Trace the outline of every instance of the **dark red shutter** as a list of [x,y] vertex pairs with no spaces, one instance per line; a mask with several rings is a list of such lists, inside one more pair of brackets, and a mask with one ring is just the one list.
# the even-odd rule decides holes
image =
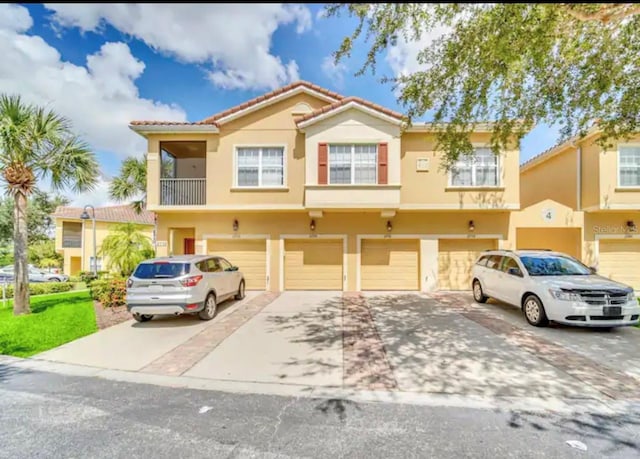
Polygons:
[[388,143],[380,143],[378,146],[378,184],[388,184]]
[[328,184],[328,148],[327,143],[318,143],[318,184],[323,185]]

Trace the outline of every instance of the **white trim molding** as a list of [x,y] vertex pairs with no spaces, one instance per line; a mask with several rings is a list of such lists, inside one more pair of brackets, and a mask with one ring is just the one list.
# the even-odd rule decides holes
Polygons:
[[213,134],[218,134],[219,130],[216,125],[208,124],[170,124],[136,125],[130,124],[129,128],[140,135],[144,137],[150,134],[173,134],[190,133]]
[[265,284],[265,290],[273,290],[270,288],[271,282],[271,240],[269,234],[254,234],[232,233],[234,234],[226,233],[216,233],[212,234],[202,234],[202,242],[206,256],[208,249],[208,245],[207,241],[211,239],[214,240],[265,240],[265,261],[266,265],[265,270],[266,275]]
[[301,122],[297,124],[298,128],[302,130],[325,119],[330,118],[338,114],[351,109],[355,109],[393,125],[399,126],[402,124],[402,120],[388,115],[377,110],[375,110],[367,106],[356,101],[351,101],[345,104],[328,111],[322,114]]
[[[360,234],[356,235],[356,291],[361,291],[361,265],[362,239],[398,239],[402,240],[410,239],[419,240],[420,263],[419,270],[419,291],[431,291],[437,289],[438,281],[437,276],[438,272],[437,257],[439,252],[437,242],[441,239],[461,239],[459,240],[491,239],[504,240],[504,234],[483,234],[466,233],[462,234]],[[423,252],[426,247],[435,248],[435,265],[431,277],[425,275],[429,270],[428,258]]]
[[463,211],[472,210],[486,210],[497,211],[520,210],[520,203],[510,203],[491,206],[490,204],[419,204],[415,204],[400,204],[399,210],[459,210]]
[[304,211],[308,210],[305,206],[298,204],[234,204],[224,205],[179,206],[149,205],[146,210],[158,212],[191,212],[214,211],[219,211],[223,212],[228,211]]
[[327,239],[342,240],[343,244],[343,268],[342,266],[343,277],[342,290],[346,292],[348,283],[348,259],[347,248],[348,234],[324,234],[308,233],[306,234],[281,234],[279,241],[279,291],[285,291],[284,286],[284,268],[285,246],[285,240],[289,239],[304,240]]

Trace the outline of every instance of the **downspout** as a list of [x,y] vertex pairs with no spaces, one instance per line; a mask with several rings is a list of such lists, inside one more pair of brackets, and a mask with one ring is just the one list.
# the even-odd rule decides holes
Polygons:
[[576,199],[577,206],[576,210],[581,211],[582,209],[581,201],[582,181],[582,149],[579,143],[576,150],[577,154],[577,201]]

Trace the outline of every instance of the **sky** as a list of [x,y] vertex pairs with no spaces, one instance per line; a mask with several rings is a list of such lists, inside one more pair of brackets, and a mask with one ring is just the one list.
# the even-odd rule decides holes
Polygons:
[[[71,121],[75,132],[81,135],[95,151],[101,166],[102,174],[96,190],[79,195],[67,194],[75,205],[109,205],[108,188],[110,179],[116,175],[123,157],[142,155],[146,149],[145,140],[127,128],[133,119],[196,121],[296,80],[303,79],[343,94],[361,97],[401,112],[391,85],[379,83],[382,76],[394,76],[417,69],[416,54],[427,42],[399,42],[380,57],[376,74],[354,75],[364,61],[367,49],[365,43],[358,44],[349,59],[335,65],[331,56],[345,36],[352,32],[356,21],[347,17],[324,18],[322,4],[73,4],[0,4],[0,91],[22,95],[26,101],[51,108]],[[521,145],[521,162],[554,145],[558,138],[557,130],[541,124],[524,138]]]

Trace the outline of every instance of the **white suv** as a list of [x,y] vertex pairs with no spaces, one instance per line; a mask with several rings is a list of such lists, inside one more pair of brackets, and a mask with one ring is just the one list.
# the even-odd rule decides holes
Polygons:
[[632,288],[595,274],[595,270],[586,266],[568,255],[556,252],[541,250],[493,250],[483,252],[472,269],[472,287],[474,299],[482,304],[490,297],[519,307],[523,310],[526,320],[533,326],[545,326],[550,321],[571,325],[601,327],[614,327],[638,324],[640,317],[640,307]]

